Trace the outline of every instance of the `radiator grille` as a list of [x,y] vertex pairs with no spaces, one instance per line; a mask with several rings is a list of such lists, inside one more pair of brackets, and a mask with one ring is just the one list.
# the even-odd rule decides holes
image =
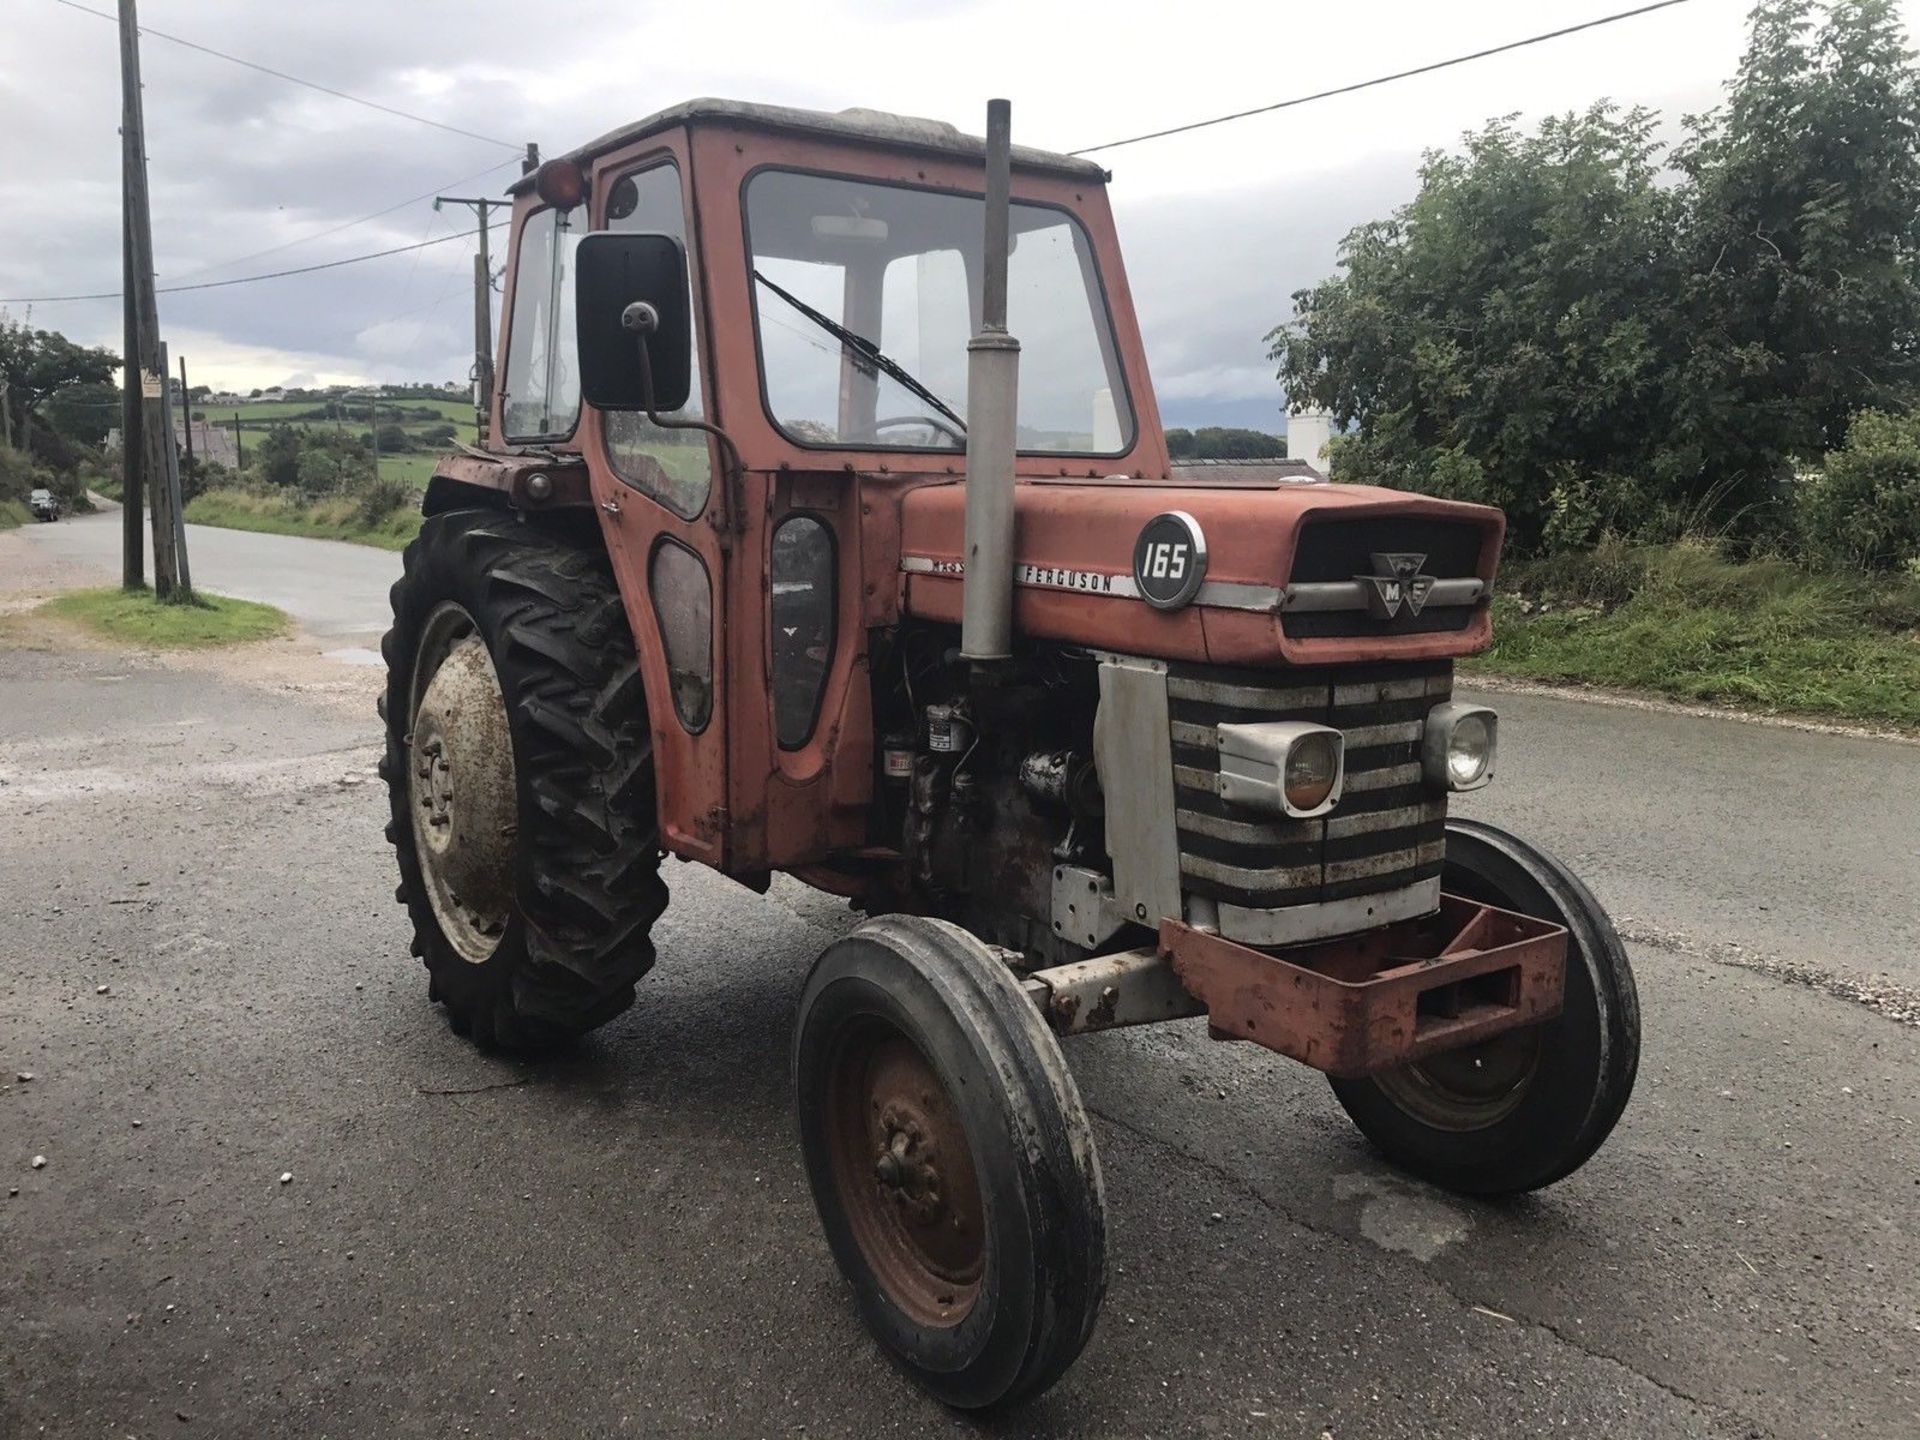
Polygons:
[[[1183,884],[1192,893],[1254,909],[1277,909],[1400,889],[1439,875],[1444,852],[1445,800],[1424,785],[1420,764],[1421,731],[1427,711],[1451,697],[1452,661],[1272,671],[1189,665],[1170,666],[1168,690],[1173,747],[1176,817]],[[1219,757],[1212,735],[1218,723],[1296,720],[1332,725],[1347,737],[1343,796],[1329,815],[1312,821],[1265,817],[1226,804],[1218,797]]]
[[[1328,519],[1311,523],[1302,531],[1290,583],[1344,581],[1375,572],[1374,553],[1411,553],[1425,556],[1424,573],[1441,580],[1478,577],[1484,531],[1474,522],[1418,516],[1395,516],[1357,519]],[[1417,615],[1404,608],[1392,619],[1384,622],[1363,611],[1284,611],[1280,617],[1284,633],[1293,638],[1374,636],[1461,631],[1469,627],[1480,612],[1479,605],[1428,605]]]

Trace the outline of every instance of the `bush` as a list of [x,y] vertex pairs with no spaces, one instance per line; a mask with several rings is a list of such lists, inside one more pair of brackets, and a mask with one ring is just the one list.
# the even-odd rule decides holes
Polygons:
[[392,423],[383,423],[378,428],[377,435],[380,452],[384,454],[396,454],[406,452],[412,448],[412,438],[402,425]]
[[368,527],[378,526],[396,510],[413,507],[417,501],[418,493],[413,486],[397,479],[382,479],[363,486],[356,494],[355,514],[360,523]]
[[24,502],[33,488],[55,488],[56,478],[51,471],[38,464],[21,451],[0,447],[0,498]]
[[1800,485],[1797,508],[1803,542],[1811,555],[1825,563],[1879,570],[1910,567],[1920,560],[1920,412],[1901,416],[1864,410],[1853,419],[1842,448],[1827,455],[1823,474]]

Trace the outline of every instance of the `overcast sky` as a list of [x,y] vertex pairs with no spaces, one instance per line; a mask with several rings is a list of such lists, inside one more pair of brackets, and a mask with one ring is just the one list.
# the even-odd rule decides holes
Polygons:
[[[143,23],[378,102],[552,154],[666,104],[705,93],[833,110],[855,105],[937,117],[977,132],[989,94],[1010,96],[1018,142],[1067,150],[1349,82],[1627,8],[1632,0],[1385,0],[1058,4],[1042,0],[842,0],[595,4],[579,0],[335,0],[304,6],[249,0],[143,0]],[[1506,111],[1531,119],[1607,97],[1679,114],[1715,104],[1741,50],[1746,0],[1692,0],[1689,4],[1464,67],[1233,124],[1102,153],[1166,423],[1279,426],[1279,397],[1261,335],[1291,313],[1290,293],[1331,273],[1340,236],[1412,196],[1419,155]],[[509,149],[392,118],[149,36],[143,50],[157,271],[163,284],[255,274],[429,239],[472,224],[467,212],[414,203],[328,236],[320,233],[435,188],[494,194],[518,172]],[[0,297],[117,289],[120,276],[117,46],[113,25],[50,0],[4,0],[6,43],[0,54]],[[471,359],[471,251],[458,243],[293,279],[161,297],[162,329],[196,382],[243,389],[280,383],[465,378]],[[118,348],[121,326],[117,301],[35,305],[32,323]],[[1908,27],[1920,20],[1920,0],[1905,0]]]

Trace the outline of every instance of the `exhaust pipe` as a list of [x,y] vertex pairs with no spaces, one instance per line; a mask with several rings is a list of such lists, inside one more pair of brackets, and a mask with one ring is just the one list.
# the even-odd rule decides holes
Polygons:
[[972,661],[998,661],[1010,657],[1014,554],[1016,425],[1019,342],[1006,331],[1010,224],[1010,102],[996,98],[988,102],[981,333],[969,341],[964,564],[961,656]]

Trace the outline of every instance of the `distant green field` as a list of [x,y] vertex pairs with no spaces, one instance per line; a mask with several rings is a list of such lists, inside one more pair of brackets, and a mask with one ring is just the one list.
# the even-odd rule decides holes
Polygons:
[[380,479],[402,481],[420,490],[424,490],[442,453],[439,449],[430,451],[424,450],[397,455],[382,454],[379,463]]
[[[230,427],[237,414],[243,433],[251,434],[284,422],[318,426],[333,423],[356,434],[364,432],[369,421],[368,408],[364,402],[353,402],[346,418],[337,422],[318,419],[298,419],[324,406],[324,401],[247,401],[237,406],[217,407],[195,406],[195,414],[204,414],[210,423]],[[457,440],[472,444],[476,437],[471,404],[464,400],[428,398],[382,402],[380,410],[382,424],[397,423],[420,443],[429,443],[417,438],[432,422],[412,418],[395,419],[395,409],[429,409],[443,421],[450,421],[458,426]]]
[[[210,407],[196,403],[195,412],[204,410],[212,421],[231,421],[237,412],[244,425],[285,420],[322,407],[325,401],[282,401],[248,400],[236,405]],[[472,422],[473,408],[468,400],[437,397],[431,398],[380,401],[383,416],[390,408],[431,409],[446,419],[458,422]],[[348,401],[350,412],[364,424],[368,408],[366,400]]]

